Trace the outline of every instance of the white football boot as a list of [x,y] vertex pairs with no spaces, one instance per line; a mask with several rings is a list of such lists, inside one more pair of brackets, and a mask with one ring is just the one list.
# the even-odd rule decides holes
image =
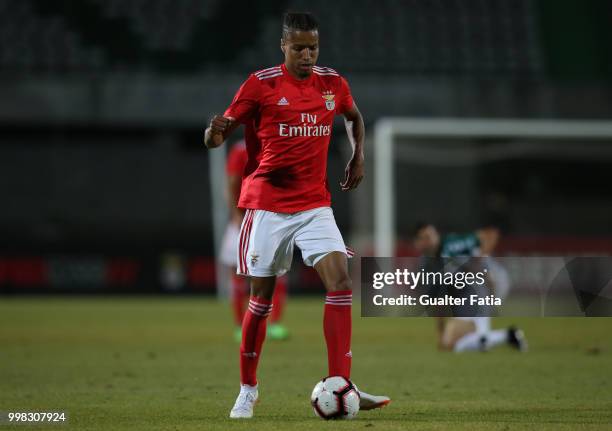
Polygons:
[[369,394],[358,389],[356,385],[354,385],[356,389],[360,396],[360,410],[370,410],[374,409],[381,408],[387,405],[391,402],[390,398],[386,396],[378,396]]
[[239,394],[236,400],[235,404],[230,413],[230,418],[236,419],[241,418],[252,418],[254,406],[258,399],[258,386],[241,385],[241,389]]

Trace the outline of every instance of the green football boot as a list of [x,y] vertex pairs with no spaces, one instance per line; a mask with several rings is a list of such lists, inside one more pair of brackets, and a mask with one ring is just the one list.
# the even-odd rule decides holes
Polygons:
[[236,342],[240,343],[242,339],[242,329],[240,326],[235,329],[234,334],[233,336]]
[[267,326],[267,335],[270,339],[275,340],[285,340],[289,338],[289,331],[283,325],[278,323],[274,323]]

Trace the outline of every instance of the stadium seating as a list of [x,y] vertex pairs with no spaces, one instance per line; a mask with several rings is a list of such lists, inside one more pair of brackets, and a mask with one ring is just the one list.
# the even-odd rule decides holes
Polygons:
[[[280,17],[283,10],[311,10],[320,18],[323,48],[320,61],[344,72],[373,74],[382,72],[413,75],[538,77],[542,69],[542,57],[539,49],[537,15],[533,0],[471,0],[384,0],[375,3],[345,0],[300,0],[232,3],[231,9],[222,0],[67,0],[50,2],[45,0],[0,0],[0,71],[26,73],[54,73],[92,71],[109,72],[113,71],[189,73],[223,69],[229,66],[234,70],[248,71],[279,62]],[[235,14],[233,8],[240,8],[244,13]]]

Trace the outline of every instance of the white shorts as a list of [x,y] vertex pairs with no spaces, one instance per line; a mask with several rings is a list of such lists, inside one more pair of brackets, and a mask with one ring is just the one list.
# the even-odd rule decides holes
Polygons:
[[237,266],[237,259],[238,239],[240,228],[238,224],[230,222],[227,226],[223,238],[219,258],[220,262],[228,266],[233,267]]
[[321,207],[292,214],[270,212],[265,210],[247,210],[241,227],[238,245],[238,259],[237,274],[259,277],[279,276],[285,273],[290,269],[295,245],[301,250],[303,260],[306,265],[313,266],[321,259],[331,252],[338,251],[352,258],[353,250],[347,249],[335,221],[331,207]]

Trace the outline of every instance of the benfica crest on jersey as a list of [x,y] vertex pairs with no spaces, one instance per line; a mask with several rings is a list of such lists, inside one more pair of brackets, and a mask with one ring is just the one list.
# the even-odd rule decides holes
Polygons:
[[332,91],[324,91],[322,97],[325,101],[325,105],[328,111],[329,109],[330,111],[335,109],[335,103],[334,99],[335,95],[330,92]]

